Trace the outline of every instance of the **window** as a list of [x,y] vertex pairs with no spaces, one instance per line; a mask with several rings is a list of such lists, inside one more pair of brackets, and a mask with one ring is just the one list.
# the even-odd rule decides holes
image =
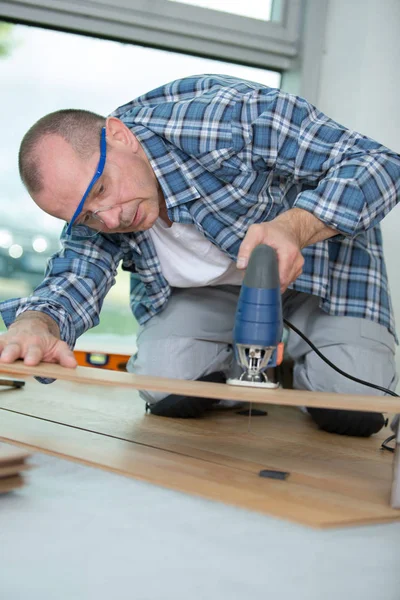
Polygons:
[[210,9],[232,14],[253,18],[266,21],[272,20],[272,0],[265,0],[261,3],[260,0],[247,0],[244,2],[241,0],[169,0],[172,1]]
[[[298,55],[301,16],[304,8],[304,0],[264,0],[258,4],[255,0],[245,2],[222,0],[217,1],[207,0],[180,2],[167,0],[63,0],[8,0],[2,8],[3,19],[9,19],[108,38],[204,56],[267,68],[286,70],[293,66]],[[243,16],[243,6],[251,8],[251,16]],[[262,16],[269,12],[268,21]]]

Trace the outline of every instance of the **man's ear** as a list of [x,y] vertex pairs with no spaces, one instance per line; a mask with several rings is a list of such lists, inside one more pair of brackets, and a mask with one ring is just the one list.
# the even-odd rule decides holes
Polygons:
[[115,117],[108,117],[106,120],[106,137],[107,141],[111,146],[123,144],[123,145],[131,147],[134,152],[136,152],[139,146],[139,144],[136,138],[129,128],[119,119]]

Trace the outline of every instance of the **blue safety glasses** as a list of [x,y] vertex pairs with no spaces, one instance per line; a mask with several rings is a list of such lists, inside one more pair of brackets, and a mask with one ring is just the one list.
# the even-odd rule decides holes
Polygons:
[[95,173],[93,177],[69,223],[66,231],[66,235],[71,235],[72,228],[76,220],[82,211],[85,202],[93,187],[102,174],[103,173],[106,160],[106,129],[104,126],[101,131],[100,146],[100,157],[98,165]]

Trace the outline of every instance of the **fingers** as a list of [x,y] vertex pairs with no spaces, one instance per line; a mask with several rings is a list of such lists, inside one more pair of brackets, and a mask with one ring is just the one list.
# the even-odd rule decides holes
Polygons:
[[239,249],[237,261],[237,266],[240,270],[246,268],[250,257],[256,246],[260,244],[265,244],[270,246],[276,250],[278,256],[280,284],[282,293],[301,275],[304,263],[304,259],[298,244],[293,237],[290,235],[280,226],[271,221],[270,223],[255,224],[250,226],[243,240]]
[[304,259],[300,252],[296,249],[295,251],[278,251],[279,267],[279,274],[282,294],[287,289],[289,285],[295,281],[302,273],[304,263]]
[[262,243],[268,243],[264,239],[264,230],[262,224],[255,224],[250,226],[244,239],[243,240],[239,249],[237,260],[237,266],[239,269],[243,269],[247,267],[248,262],[252,252],[256,246]]
[[32,336],[29,340],[24,336],[20,336],[16,339],[7,340],[7,333],[3,337],[0,341],[0,362],[10,364],[22,358],[27,366],[37,366],[41,361],[45,362],[58,363],[63,366],[69,368],[75,368],[77,364],[74,354],[70,349],[67,344],[50,335],[40,336]]
[[35,366],[39,364],[42,360],[43,356],[43,352],[39,345],[30,345],[28,347],[24,357],[24,363],[29,366]]
[[56,363],[68,368],[75,368],[77,364],[74,354],[66,343],[57,340],[52,349],[48,348],[45,353],[39,345],[32,344],[28,345],[24,358],[24,364],[31,366],[36,366],[42,361]]
[[57,345],[57,349],[55,353],[55,359],[57,363],[64,367],[69,368],[76,368],[77,362],[73,353],[65,342],[59,342]]
[[34,344],[30,345],[25,349],[23,344],[16,342],[9,342],[2,350],[0,358],[0,362],[9,364],[14,362],[19,359],[24,359],[24,364],[31,366],[35,366],[40,363],[43,357],[43,353],[41,347]]
[[0,361],[7,364],[12,363],[16,360],[21,357],[22,350],[21,345],[15,342],[12,342],[5,345],[4,346],[1,352]]

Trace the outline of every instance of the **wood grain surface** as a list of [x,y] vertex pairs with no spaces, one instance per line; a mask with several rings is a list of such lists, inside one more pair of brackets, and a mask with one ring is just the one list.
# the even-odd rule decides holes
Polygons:
[[264,389],[229,385],[223,384],[146,376],[86,367],[78,367],[74,369],[68,369],[54,364],[42,363],[36,367],[28,367],[21,361],[9,365],[0,363],[0,372],[22,376],[39,376],[80,383],[111,386],[117,388],[126,388],[175,393],[190,396],[197,396],[209,398],[241,401],[266,404],[276,404],[284,406],[303,406],[397,413],[400,412],[400,398],[388,396],[382,396],[356,395],[281,389]]
[[29,453],[18,449],[13,446],[7,445],[9,444],[0,443],[0,467],[11,464],[20,463],[24,461],[25,459],[29,457]]
[[0,480],[6,477],[19,474],[32,468],[31,465],[27,464],[25,462],[23,463],[16,463],[6,467],[0,466]]
[[7,493],[12,491],[23,486],[24,482],[23,478],[19,475],[15,475],[2,479],[0,479],[0,494]]
[[391,503],[394,508],[400,509],[400,424],[397,428],[396,439],[395,454],[393,464],[393,480],[391,496]]
[[25,461],[29,457],[29,453],[18,448],[12,445],[0,442],[0,494],[12,491],[13,489],[21,487],[24,481],[21,475],[21,472],[31,468]]
[[[236,409],[211,411],[205,419],[191,420],[167,419],[145,414],[143,402],[136,391],[60,381],[46,387],[29,378],[24,390],[0,390],[0,437],[32,450],[38,450],[99,467],[166,487],[315,527],[335,527],[400,520],[400,513],[389,506],[392,471],[392,454],[380,451],[380,445],[387,431],[367,439],[356,439],[319,432],[308,416],[293,407],[263,406],[268,412],[267,416],[252,418],[250,432],[247,418],[238,414]],[[259,478],[259,472],[263,469],[289,472],[289,477],[284,481]]]

